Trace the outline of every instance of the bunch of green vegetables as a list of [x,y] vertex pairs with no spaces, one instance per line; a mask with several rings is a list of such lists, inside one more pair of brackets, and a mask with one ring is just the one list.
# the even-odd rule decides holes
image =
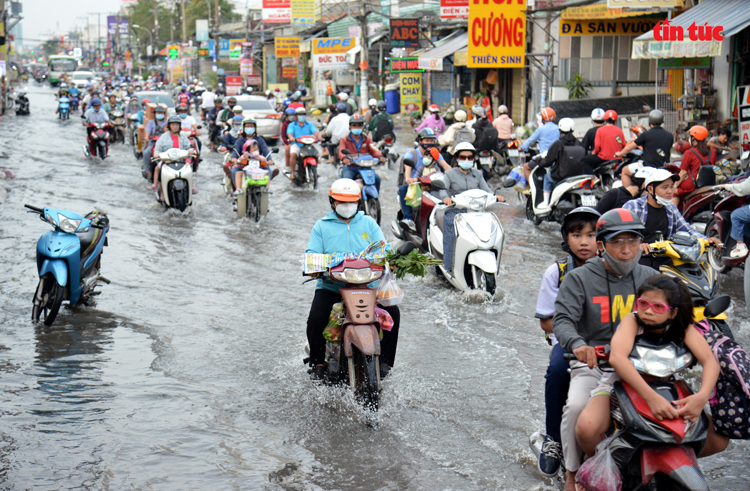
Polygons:
[[420,253],[415,249],[406,255],[400,255],[395,251],[391,251],[387,254],[386,259],[389,265],[393,267],[393,273],[397,279],[401,279],[407,274],[422,277],[427,273],[427,266],[442,264],[442,261]]

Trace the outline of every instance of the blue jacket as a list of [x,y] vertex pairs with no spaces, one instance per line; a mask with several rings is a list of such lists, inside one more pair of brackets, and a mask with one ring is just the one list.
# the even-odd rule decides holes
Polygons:
[[[322,218],[313,226],[305,253],[329,254],[338,253],[360,253],[364,250],[374,241],[385,240],[382,230],[374,219],[360,211],[352,218],[348,224],[340,219],[332,210]],[[346,286],[342,283],[333,281],[329,279],[318,279],[316,289],[326,289],[338,293],[339,289]]]
[[[269,151],[266,143],[264,139],[260,136],[256,134],[252,137],[258,144],[258,149],[261,154],[266,157],[270,161],[272,161],[271,155]],[[242,148],[248,139],[244,134],[237,138],[234,144],[234,150],[231,158],[238,158],[243,154]]]
[[558,126],[552,122],[548,122],[536,129],[529,139],[528,138],[521,147],[524,152],[528,152],[529,148],[532,144],[537,142],[541,153],[546,152],[552,144],[560,138],[560,134]]

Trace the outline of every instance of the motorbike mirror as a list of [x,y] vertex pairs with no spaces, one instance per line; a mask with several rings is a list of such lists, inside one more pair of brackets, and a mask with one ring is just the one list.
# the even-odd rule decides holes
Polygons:
[[415,167],[414,160],[410,158],[405,158],[403,161],[404,165],[414,168]]
[[407,255],[413,251],[416,247],[412,242],[405,242],[405,243],[398,247],[397,252],[400,256],[404,256]]
[[342,153],[346,155],[350,155],[352,153],[347,149],[342,149],[341,152]]
[[201,125],[197,125],[197,129],[201,129],[204,127]]
[[431,187],[434,189],[438,190],[442,190],[446,189],[445,185],[442,179],[431,180]]
[[704,311],[704,316],[707,318],[711,318],[716,316],[722,313],[728,309],[730,305],[731,301],[730,297],[727,295],[721,295],[709,301],[706,305]]

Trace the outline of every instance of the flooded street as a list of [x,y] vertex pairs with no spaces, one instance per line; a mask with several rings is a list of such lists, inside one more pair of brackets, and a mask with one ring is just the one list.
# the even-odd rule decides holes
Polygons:
[[[433,275],[405,279],[398,353],[392,376],[385,381],[379,428],[370,430],[348,391],[312,385],[303,364],[306,321],[315,283],[302,284],[301,261],[312,225],[329,210],[327,191],[337,175],[331,165],[322,165],[319,192],[297,190],[282,175],[273,182],[268,215],[259,224],[237,219],[221,186],[220,156],[208,154],[199,171],[192,208],[185,216],[165,212],[150,192],[129,146],[114,145],[106,162],[83,158],[85,132],[76,113],[67,123],[55,119],[53,90],[32,83],[28,86],[32,116],[5,115],[0,122],[0,167],[14,170],[18,179],[0,182],[11,189],[0,211],[0,489],[99,489],[440,490],[553,490],[551,481],[541,478],[528,444],[528,435],[544,427],[543,387],[549,349],[533,313],[544,268],[561,255],[559,226],[547,223],[538,228],[528,221],[514,193],[504,192],[510,203],[503,221],[507,237],[498,289],[493,301],[457,291]],[[31,301],[36,284],[35,243],[49,226],[22,208],[26,204],[67,209],[83,215],[95,207],[110,214],[111,230],[102,261],[102,274],[109,279],[94,307],[64,308],[51,328],[30,322]],[[750,480],[750,445],[733,440],[727,452],[700,462],[714,490],[748,489]],[[721,278],[723,291],[733,296],[729,322],[741,344],[750,347],[750,325],[744,306],[741,270]],[[381,170],[384,234],[392,240],[389,223],[397,214],[396,170]],[[399,132],[398,152],[402,155],[414,137],[412,130]]]

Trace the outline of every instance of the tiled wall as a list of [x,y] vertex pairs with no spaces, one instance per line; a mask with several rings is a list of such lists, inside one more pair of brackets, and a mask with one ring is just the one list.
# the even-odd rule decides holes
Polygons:
[[655,81],[656,75],[656,60],[636,60],[630,59],[632,36],[560,36],[559,43],[559,61],[558,68],[555,73],[555,85],[565,85],[575,74],[579,74],[589,81],[595,82],[616,80],[620,82],[648,82]]

